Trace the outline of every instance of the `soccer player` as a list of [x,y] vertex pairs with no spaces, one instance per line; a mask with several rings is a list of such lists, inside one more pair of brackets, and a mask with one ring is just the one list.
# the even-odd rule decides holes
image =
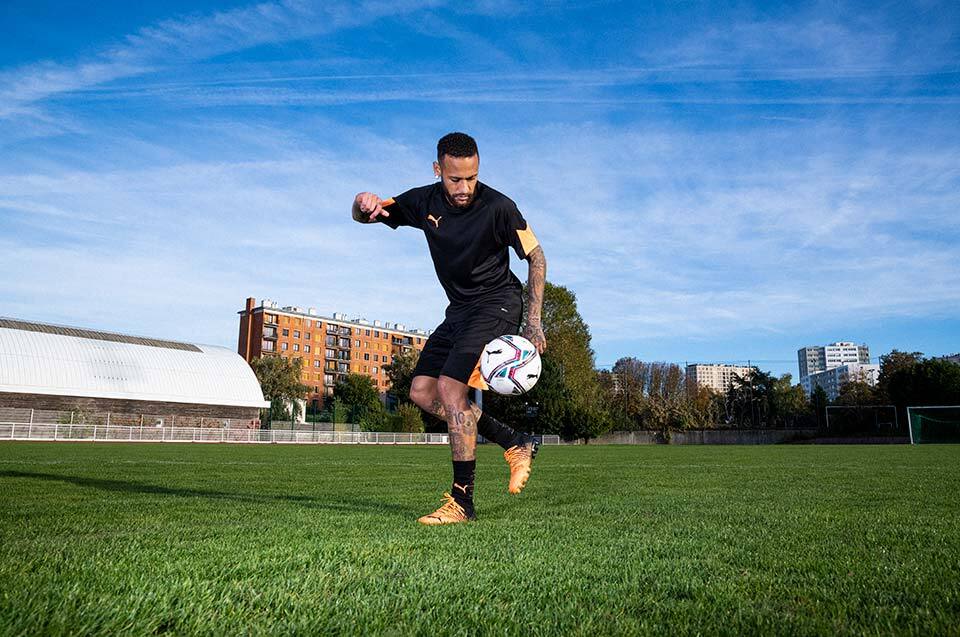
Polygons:
[[509,247],[528,262],[527,322],[523,335],[542,352],[547,348],[541,322],[546,263],[542,247],[512,200],[478,180],[479,156],[475,139],[459,131],[440,138],[433,167],[438,183],[416,188],[384,201],[371,192],[358,193],[352,206],[353,219],[361,223],[383,223],[391,227],[410,226],[424,231],[437,276],[449,300],[444,320],[429,337],[415,368],[409,397],[414,403],[447,423],[453,462],[453,484],[441,507],[417,521],[429,525],[459,523],[475,519],[473,496],[477,432],[501,446],[510,468],[509,493],[519,494],[528,480],[539,445],[533,437],[513,430],[484,413],[468,399],[468,388],[487,389],[478,369],[483,347],[494,338],[518,331],[522,313],[522,284],[509,269]]

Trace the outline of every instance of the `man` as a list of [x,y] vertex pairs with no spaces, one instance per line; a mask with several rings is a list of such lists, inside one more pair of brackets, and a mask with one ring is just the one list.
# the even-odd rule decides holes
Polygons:
[[415,369],[410,392],[410,400],[447,423],[453,462],[454,484],[440,509],[417,520],[426,525],[459,523],[475,519],[473,496],[477,432],[502,446],[511,472],[508,491],[519,494],[528,480],[538,444],[531,436],[519,433],[487,415],[468,399],[468,387],[487,389],[477,367],[484,346],[494,338],[518,331],[522,313],[522,285],[509,268],[509,247],[529,263],[527,307],[528,317],[524,334],[542,353],[546,346],[541,320],[546,264],[542,248],[513,201],[478,180],[479,156],[475,139],[463,133],[450,133],[439,140],[434,172],[440,182],[407,191],[386,201],[367,191],[356,195],[352,212],[353,219],[362,223],[382,222],[394,229],[402,225],[423,230],[439,280],[450,302],[444,320],[427,341]]

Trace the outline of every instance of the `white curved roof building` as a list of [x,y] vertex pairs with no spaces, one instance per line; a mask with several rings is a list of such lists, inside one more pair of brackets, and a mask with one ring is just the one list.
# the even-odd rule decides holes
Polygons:
[[15,395],[70,397],[254,409],[269,407],[253,371],[243,358],[229,349],[213,346],[198,345],[0,318],[0,402]]

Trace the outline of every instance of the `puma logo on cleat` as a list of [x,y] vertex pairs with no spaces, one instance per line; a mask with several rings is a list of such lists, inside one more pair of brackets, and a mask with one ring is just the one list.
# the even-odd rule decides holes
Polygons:
[[432,215],[428,215],[427,219],[435,224],[435,226],[438,230],[440,219],[441,221],[442,217],[436,218],[431,214]]

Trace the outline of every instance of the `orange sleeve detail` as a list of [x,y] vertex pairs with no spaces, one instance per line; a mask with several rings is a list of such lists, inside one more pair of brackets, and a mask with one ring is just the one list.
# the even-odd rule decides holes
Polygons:
[[525,255],[528,255],[539,246],[539,242],[533,233],[528,223],[526,229],[516,231],[518,235]]
[[484,391],[490,388],[484,380],[480,371],[480,358],[478,361],[467,384],[470,387]]
[[387,198],[389,199],[382,200],[381,203],[381,207],[386,207],[394,204],[395,202],[394,198]]

